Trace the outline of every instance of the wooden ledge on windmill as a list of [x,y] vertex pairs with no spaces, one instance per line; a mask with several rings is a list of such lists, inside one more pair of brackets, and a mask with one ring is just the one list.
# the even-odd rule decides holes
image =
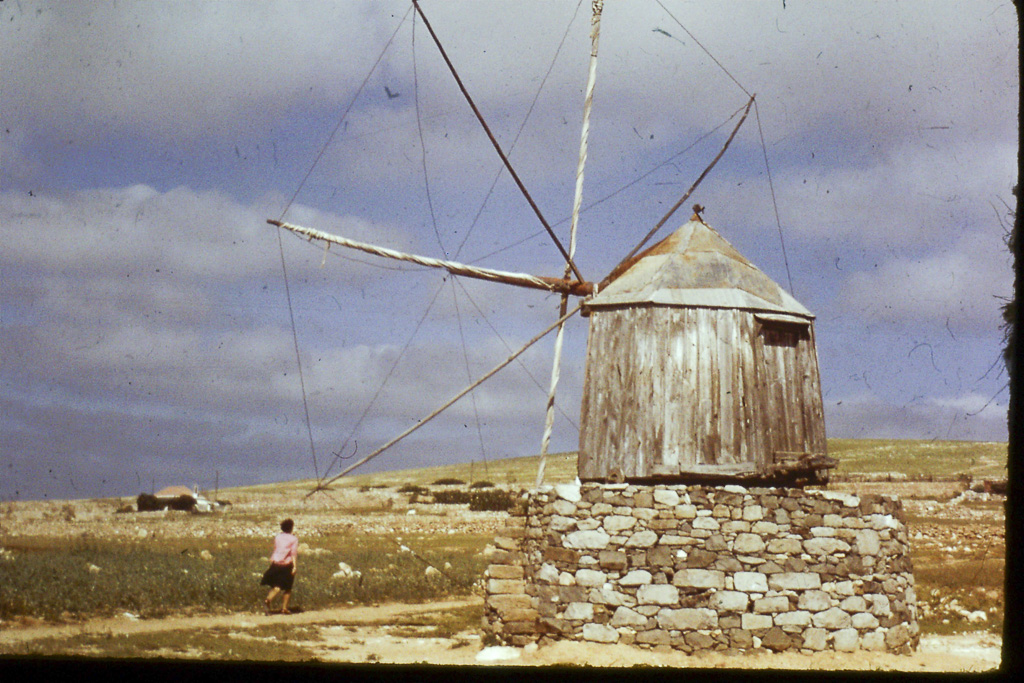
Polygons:
[[775,463],[769,467],[776,472],[782,472],[798,470],[826,469],[835,468],[839,463],[837,459],[828,456],[823,453],[797,452],[775,451]]
[[690,464],[680,465],[678,471],[681,473],[696,474],[719,475],[739,475],[747,473],[756,473],[758,469],[758,464],[754,461],[748,461],[744,462],[711,464]]
[[804,328],[809,327],[811,320],[807,318],[795,315],[772,313],[754,313],[755,321],[762,323],[785,325],[793,325]]

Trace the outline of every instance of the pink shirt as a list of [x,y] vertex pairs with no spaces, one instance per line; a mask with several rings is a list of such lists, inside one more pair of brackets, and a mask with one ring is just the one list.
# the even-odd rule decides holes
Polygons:
[[298,538],[292,534],[282,532],[275,537],[274,542],[274,550],[270,559],[273,564],[286,565],[292,563],[297,554],[298,546]]

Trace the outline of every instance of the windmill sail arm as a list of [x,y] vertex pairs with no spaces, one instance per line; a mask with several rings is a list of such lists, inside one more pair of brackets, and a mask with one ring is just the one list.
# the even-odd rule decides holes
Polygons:
[[317,490],[322,490],[343,476],[374,458],[414,432],[508,365],[553,330],[558,328],[581,309],[583,304],[581,303],[561,317],[556,322],[534,337],[517,351],[474,382],[462,390],[444,404],[425,417],[385,444],[325,482],[320,482],[314,490],[307,497]]
[[593,283],[496,270],[445,260],[405,253],[391,249],[357,241],[315,229],[269,219],[268,223],[288,230],[311,239],[316,239],[332,244],[336,244],[382,257],[414,263],[425,266],[444,269],[453,274],[541,290],[583,296],[588,296],[593,293]]
[[572,258],[571,253],[566,250],[543,215],[528,191],[492,132],[483,117],[458,74],[417,0],[413,0],[413,5],[423,22],[460,89],[503,163],[510,176],[518,187],[565,260],[568,267],[581,283],[585,281]]
[[637,254],[650,239],[670,218],[675,212],[690,196],[722,157],[744,122],[755,100],[756,96],[752,95],[745,107],[743,115],[717,155],[686,192],[628,255],[601,281],[599,288],[602,289],[622,274],[638,259],[634,258]]

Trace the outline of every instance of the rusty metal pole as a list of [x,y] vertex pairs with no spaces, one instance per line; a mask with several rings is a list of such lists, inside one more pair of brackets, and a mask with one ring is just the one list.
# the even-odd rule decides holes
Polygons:
[[[591,34],[591,56],[585,98],[583,119],[570,232],[569,251],[569,260],[570,264],[576,245],[576,239],[582,196],[585,163],[587,159],[590,121],[596,77],[597,58],[600,29],[600,20],[603,9],[603,0],[593,0],[592,5]],[[564,334],[564,324],[559,324],[556,336],[550,386],[547,404],[544,431],[542,437],[540,460],[535,486],[540,487],[543,483],[548,449],[553,426],[556,391],[560,373],[560,363]],[[559,310],[560,316],[564,318],[567,307],[568,296],[563,294]],[[568,278],[571,272],[567,265],[564,276]]]

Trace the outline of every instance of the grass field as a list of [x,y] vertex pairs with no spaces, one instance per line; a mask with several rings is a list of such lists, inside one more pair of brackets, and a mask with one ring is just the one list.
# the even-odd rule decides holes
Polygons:
[[[911,476],[930,475],[943,477],[966,474],[976,478],[1005,478],[1007,474],[1008,444],[997,442],[931,441],[921,440],[872,440],[828,439],[828,454],[839,460],[837,474],[858,474],[891,473]],[[535,484],[540,456],[526,456],[482,463],[444,465],[419,469],[397,470],[346,477],[335,483],[336,487],[395,486],[407,484],[424,486],[442,478],[455,478],[469,483],[487,480],[498,485],[527,488]],[[577,475],[576,452],[548,454],[545,470],[545,483],[571,482]],[[257,491],[261,489],[308,491],[316,485],[314,480],[298,480],[292,482],[240,488],[239,491]]]
[[[3,543],[6,551],[17,555],[17,562],[0,561],[4,579],[0,583],[0,620],[26,614],[51,620],[70,615],[112,615],[127,611],[141,617],[157,617],[195,607],[214,612],[248,611],[258,604],[265,590],[257,585],[266,565],[266,539],[237,539],[216,544],[207,559],[201,556],[193,539],[127,543],[113,540],[62,541],[25,538]],[[313,550],[302,557],[303,590],[296,606],[308,610],[348,603],[369,604],[390,601],[417,602],[440,599],[452,595],[467,595],[481,578],[486,564],[480,553],[490,538],[444,536],[444,543],[428,543],[423,539],[408,538],[407,542],[419,550],[415,555],[401,551],[389,538],[339,535],[319,537]],[[334,579],[340,559],[363,572],[361,578]],[[443,570],[443,575],[427,576],[424,571],[427,562]]]
[[[202,546],[188,536],[125,540],[105,539],[78,534],[67,537],[5,536],[0,525],[0,620],[28,617],[53,621],[130,613],[144,619],[197,610],[216,613],[252,612],[266,593],[257,583],[266,563],[267,538],[234,538],[216,530],[216,515]],[[407,534],[403,542],[416,549],[418,556],[401,551],[392,536],[361,533],[334,533],[308,538],[311,549],[302,558],[303,587],[293,606],[309,611],[342,605],[433,601],[477,592],[487,564],[481,553],[492,536],[448,531],[440,528],[435,533]],[[912,545],[923,633],[951,633],[966,630],[1001,632],[1003,620],[1004,545],[997,500],[961,503],[962,509],[993,512],[989,520],[951,519],[920,506],[908,516],[911,530],[923,530],[925,537]],[[840,460],[839,474],[887,473],[947,477],[968,474],[979,479],[1006,477],[1007,444],[985,443],[871,440],[829,440],[829,453]],[[254,641],[212,631],[187,637],[154,634],[81,636],[77,641],[36,642],[27,653],[43,654],[73,651],[111,656],[141,652],[173,657],[182,652],[204,652],[217,659],[308,660],[304,633],[257,633]],[[440,480],[459,480],[458,489],[468,491],[473,482],[489,482],[502,487],[530,489],[535,481],[539,457],[522,457],[487,463],[460,464],[359,475],[338,480],[331,488],[365,490],[376,488],[429,487]],[[298,481],[220,490],[219,498],[237,500],[267,492],[289,502],[285,508],[249,509],[238,505],[224,514],[234,525],[273,528],[281,514],[305,514],[301,502],[316,482]],[[409,633],[431,631],[443,635],[479,621],[479,609],[466,614],[434,616],[404,626]],[[548,455],[546,483],[570,482],[576,477],[576,453]],[[52,515],[74,525],[79,504],[52,502]],[[340,560],[363,572],[361,580],[332,578]],[[335,511],[369,520],[386,513],[382,510],[353,507]],[[959,609],[986,611],[988,621],[969,624],[957,613]],[[444,569],[443,576],[425,574],[425,563]],[[125,502],[111,499],[101,506],[111,513]],[[16,504],[6,504],[1,514],[10,515]],[[131,516],[116,515],[120,522],[130,523]]]
[[924,475],[947,476],[966,474],[976,478],[1006,478],[1008,453],[1006,443],[990,442],[890,440],[863,440],[829,439],[828,444],[829,455],[838,459],[840,463],[836,471],[841,474],[894,472],[914,476]]

